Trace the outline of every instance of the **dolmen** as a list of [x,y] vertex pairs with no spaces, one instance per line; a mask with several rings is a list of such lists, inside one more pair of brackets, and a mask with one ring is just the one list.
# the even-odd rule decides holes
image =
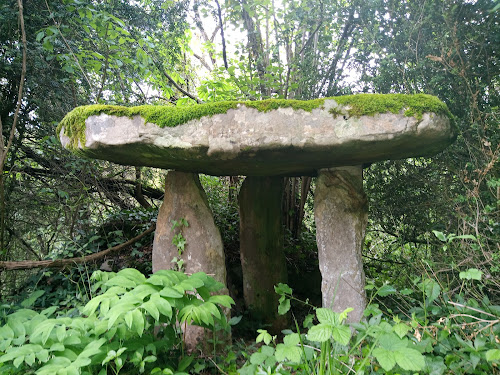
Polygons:
[[361,319],[366,304],[364,275],[361,254],[367,222],[367,199],[363,189],[362,165],[383,160],[435,155],[454,141],[455,134],[448,108],[435,97],[427,95],[373,94],[360,94],[306,101],[273,99],[259,101],[219,102],[179,107],[146,105],[133,107],[94,105],[77,107],[60,122],[57,132],[63,147],[82,155],[125,165],[146,166],[166,169],[164,201],[159,211],[153,249],[153,271],[171,268],[178,251],[171,241],[176,232],[171,230],[173,220],[185,219],[190,225],[182,230],[187,244],[182,256],[186,273],[203,271],[226,284],[225,258],[222,241],[198,178],[199,173],[218,176],[246,175],[239,193],[241,260],[243,275],[243,292],[246,305],[254,314],[270,324],[275,331],[283,328],[286,323],[277,313],[278,298],[274,291],[274,285],[287,281],[281,208],[284,176],[315,176],[314,207],[323,306],[342,311],[349,307],[353,308],[348,320],[353,323]]

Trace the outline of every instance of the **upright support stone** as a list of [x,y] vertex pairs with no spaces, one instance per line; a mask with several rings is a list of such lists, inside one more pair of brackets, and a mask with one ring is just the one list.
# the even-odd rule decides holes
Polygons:
[[287,282],[286,260],[284,254],[284,231],[282,223],[282,215],[281,206],[283,191],[283,177],[246,177],[241,187],[239,195],[240,221],[240,253],[243,276],[243,288],[245,303],[254,316],[266,323],[271,324],[271,330],[278,332],[286,327],[287,320],[285,316],[281,316],[277,314],[278,297],[274,290],[274,285]]
[[[153,272],[164,269],[169,269],[173,267],[172,259],[179,256],[177,247],[171,243],[175,234],[172,230],[172,224],[174,220],[186,219],[189,226],[182,228],[182,234],[186,241],[185,249],[181,257],[184,262],[184,268],[186,273],[190,274],[202,271],[214,277],[218,281],[226,285],[226,276],[225,259],[222,241],[219,230],[215,225],[211,211],[209,207],[206,195],[201,185],[197,174],[169,171],[165,179],[165,191],[164,200],[158,215],[154,241],[152,258]],[[196,327],[190,327],[185,333],[185,337],[188,348],[192,348],[203,339],[203,329]],[[221,293],[228,294],[227,287]]]
[[322,276],[322,298],[324,307],[332,307],[334,311],[340,312],[349,307],[355,309],[348,316],[348,322],[358,322],[362,318],[362,314],[366,305],[365,282],[361,253],[367,222],[367,200],[363,191],[362,180],[362,168],[357,166],[334,168],[320,171],[317,181],[314,201],[315,223],[316,221],[319,265]]

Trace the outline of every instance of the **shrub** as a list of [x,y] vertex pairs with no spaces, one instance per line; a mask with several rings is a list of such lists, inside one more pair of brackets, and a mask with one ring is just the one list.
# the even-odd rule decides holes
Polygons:
[[114,374],[134,368],[134,373],[149,371],[166,374],[185,371],[193,359],[185,355],[180,324],[194,324],[209,329],[215,329],[216,325],[228,329],[228,324],[220,306],[229,308],[234,301],[227,295],[212,295],[224,286],[202,272],[188,276],[180,272],[169,270],[159,271],[147,278],[136,269],[125,269],[117,273],[95,272],[92,277],[97,294],[77,312],[71,311],[65,314],[55,315],[56,305],[39,312],[29,309],[20,309],[6,316],[0,330],[0,374],[35,373],[39,375],[68,374],[107,374],[109,369]]

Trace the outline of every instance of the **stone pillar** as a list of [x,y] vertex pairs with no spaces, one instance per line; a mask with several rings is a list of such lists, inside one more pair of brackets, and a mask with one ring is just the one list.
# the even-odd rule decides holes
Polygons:
[[[176,232],[172,231],[172,222],[184,218],[190,226],[182,228],[182,233],[186,241],[185,249],[181,256],[184,261],[184,268],[186,273],[190,274],[202,271],[210,275],[226,286],[226,276],[225,259],[222,241],[219,230],[215,225],[211,211],[209,207],[206,195],[201,185],[197,174],[169,171],[165,179],[165,191],[164,200],[158,215],[153,247],[152,262],[153,272],[164,269],[171,269],[175,266],[171,259],[179,256],[176,246],[172,244],[172,239]],[[188,348],[193,349],[196,344],[204,339],[202,328],[192,326],[185,332],[186,344]],[[220,294],[228,294],[228,289],[224,288]]]
[[334,311],[340,312],[349,307],[355,309],[348,316],[348,322],[359,322],[366,304],[365,281],[361,254],[367,222],[367,200],[363,191],[361,166],[353,166],[328,169],[319,171],[315,192],[314,205],[315,219],[317,231],[317,238],[319,265],[322,277],[322,293],[323,307],[332,307]]
[[243,288],[245,303],[255,317],[264,323],[271,324],[271,331],[278,332],[285,328],[287,324],[287,316],[281,316],[277,314],[278,296],[274,290],[274,285],[287,282],[286,260],[284,254],[284,231],[282,222],[283,177],[246,177],[241,187],[239,195],[240,223],[240,253],[243,276]]

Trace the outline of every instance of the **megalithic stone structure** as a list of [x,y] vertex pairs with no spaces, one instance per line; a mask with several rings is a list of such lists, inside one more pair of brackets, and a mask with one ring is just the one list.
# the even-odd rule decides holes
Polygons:
[[361,252],[368,218],[368,206],[367,198],[363,191],[362,170],[361,166],[352,166],[348,167],[340,167],[319,171],[314,198],[314,209],[317,237],[319,264],[322,277],[322,292],[323,306],[330,307],[335,311],[341,312],[348,308],[354,308],[353,312],[348,315],[348,322],[359,322],[366,304],[364,275]]
[[[169,171],[165,178],[165,193],[163,203],[160,208],[158,215],[152,254],[153,272],[164,269],[171,269],[176,265],[171,261],[175,258],[182,262],[184,271],[189,274],[204,272],[210,275],[226,286],[226,271],[223,245],[220,233],[214,222],[212,213],[209,207],[206,195],[201,185],[197,174],[174,171]],[[204,328],[191,326],[185,329],[184,336],[188,350],[193,350],[196,345],[205,342]],[[173,237],[180,233],[186,241],[184,250],[180,256],[178,249],[173,243]],[[184,219],[187,223],[187,227],[182,224],[174,228],[174,223],[181,224]],[[220,293],[227,294],[227,288]],[[211,331],[207,335],[211,339]]]
[[279,296],[274,292],[274,285],[287,282],[287,273],[284,249],[284,229],[282,221],[282,202],[284,182],[282,177],[271,176],[257,177],[248,175],[242,184],[239,195],[240,219],[240,255],[243,275],[244,295],[245,303],[258,320],[269,323],[273,332],[279,332],[287,327],[287,317],[278,315],[277,308]]
[[[434,97],[426,95],[383,95],[361,94],[307,101],[285,100],[270,100],[247,102],[218,102],[185,107],[157,106],[122,107],[102,105],[79,107],[68,114],[59,125],[57,132],[63,146],[86,156],[122,164],[148,166],[179,171],[166,177],[175,199],[166,199],[160,213],[176,209],[178,200],[186,203],[174,216],[198,215],[195,210],[189,211],[189,199],[181,183],[174,183],[175,178],[181,180],[189,173],[203,173],[213,175],[244,175],[249,177],[240,194],[242,236],[247,240],[241,247],[245,283],[244,288],[245,299],[249,305],[271,300],[274,292],[267,284],[286,280],[284,260],[279,238],[274,239],[277,251],[271,252],[265,239],[282,235],[274,224],[279,222],[279,213],[275,205],[263,206],[262,202],[274,195],[274,184],[269,185],[269,191],[264,193],[265,182],[286,176],[318,176],[315,197],[315,215],[320,267],[322,275],[323,304],[341,310],[352,306],[350,321],[359,321],[366,303],[363,289],[364,279],[361,259],[367,208],[363,191],[360,165],[383,160],[432,155],[446,148],[455,138],[447,106]],[[168,241],[160,238],[171,229],[167,219],[156,230],[153,266],[155,270],[169,267]],[[202,251],[197,256],[199,269],[217,269],[223,279],[223,258],[218,251],[217,265],[211,264],[215,259]],[[199,223],[200,232],[213,232],[213,221],[201,216],[190,219]],[[262,307],[271,324],[276,316]],[[254,276],[255,267],[261,268],[261,278]],[[256,296],[256,290],[270,294]],[[261,262],[257,257],[270,260]]]

